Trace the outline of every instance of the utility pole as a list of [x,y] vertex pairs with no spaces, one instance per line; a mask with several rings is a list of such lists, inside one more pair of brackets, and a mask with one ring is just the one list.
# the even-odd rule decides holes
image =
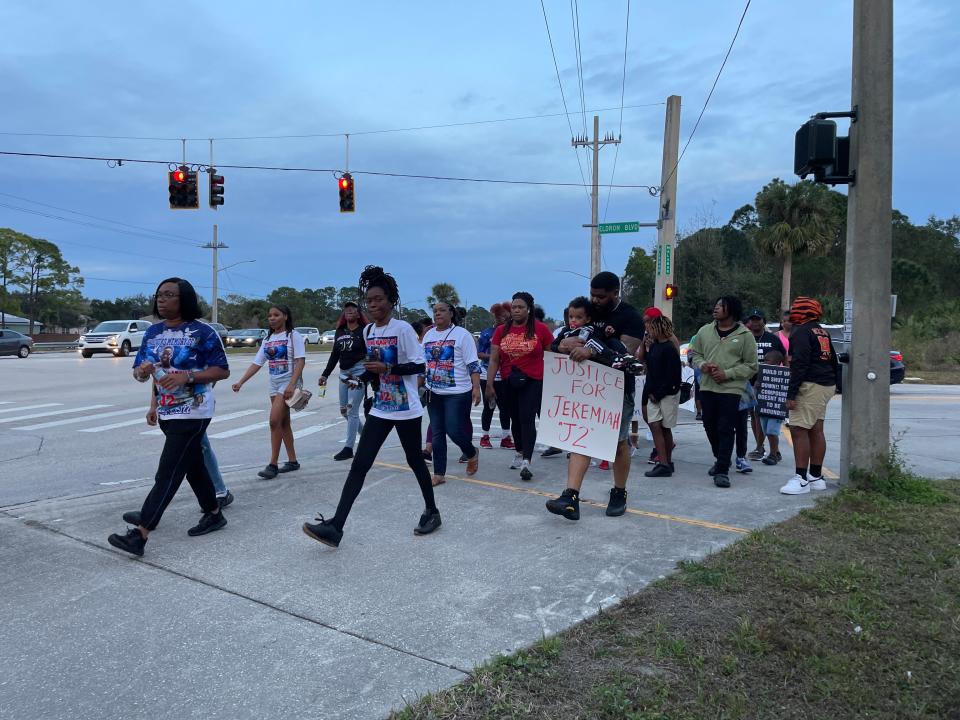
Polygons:
[[218,224],[213,224],[213,238],[212,242],[202,246],[207,249],[212,249],[212,297],[211,322],[218,322],[218,275],[219,271],[218,262],[218,250],[228,248],[225,244],[219,243],[218,238]]
[[602,142],[599,137],[599,117],[595,115],[594,120],[593,140],[591,141],[585,136],[571,139],[571,143],[574,148],[581,147],[592,147],[593,153],[593,162],[591,208],[591,249],[590,275],[592,279],[601,269],[601,237],[599,231],[598,207],[599,199],[599,151],[601,147],[611,144],[616,145],[622,141],[619,137],[615,139],[611,134],[605,135]]
[[850,126],[850,168],[855,171],[855,182],[849,186],[844,301],[845,331],[850,331],[849,362],[844,372],[841,429],[841,483],[847,483],[855,470],[868,471],[881,468],[889,453],[889,362],[891,310],[893,65],[893,0],[853,0],[852,105],[856,115]]
[[656,270],[654,306],[669,317],[673,317],[673,298],[667,298],[665,290],[667,285],[673,285],[676,260],[674,251],[676,242],[676,198],[681,102],[681,96],[671,95],[667,100],[661,176],[660,205],[656,256]]

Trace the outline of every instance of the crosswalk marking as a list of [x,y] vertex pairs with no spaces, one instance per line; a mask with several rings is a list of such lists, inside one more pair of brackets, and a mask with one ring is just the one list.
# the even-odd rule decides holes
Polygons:
[[142,408],[129,408],[124,410],[120,410],[102,413],[92,416],[87,416],[58,420],[15,428],[17,431],[28,431],[56,427],[64,425],[95,421],[100,419],[133,413],[143,413]]
[[[208,435],[209,439],[222,439],[236,436],[260,429],[264,429],[269,427],[269,422],[265,421],[249,425],[214,434]],[[291,413],[291,420],[293,421],[317,414],[315,411],[305,411],[307,412]]]
[[294,432],[294,438],[299,439],[345,423],[345,420],[338,420],[338,421],[322,425],[308,427]]
[[22,416],[0,418],[0,423],[18,422],[24,420],[57,415],[94,410],[113,406],[109,404],[97,404],[88,406],[72,408],[54,411],[49,411],[38,413],[34,413]]
[[44,404],[30,405],[13,408],[0,409],[0,413],[18,412],[42,408],[58,406],[62,406],[62,403],[42,403]]
[[[142,418],[137,420],[120,422],[92,428],[81,429],[80,432],[96,433],[118,428],[146,423]],[[221,416],[215,416],[211,423],[233,419],[256,413],[263,412],[259,408],[226,414]],[[146,431],[140,434],[161,435],[162,431],[158,429]]]

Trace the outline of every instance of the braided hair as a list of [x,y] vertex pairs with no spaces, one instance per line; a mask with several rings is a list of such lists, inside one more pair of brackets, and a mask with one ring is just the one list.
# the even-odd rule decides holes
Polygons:
[[359,276],[358,287],[361,297],[365,297],[368,290],[375,287],[382,289],[391,305],[395,307],[399,302],[400,298],[399,291],[396,281],[390,274],[385,272],[383,268],[379,266],[367,265]]
[[657,316],[652,317],[647,320],[651,329],[655,334],[657,338],[665,340],[670,338],[674,333],[674,326],[671,319],[667,316],[662,314]]

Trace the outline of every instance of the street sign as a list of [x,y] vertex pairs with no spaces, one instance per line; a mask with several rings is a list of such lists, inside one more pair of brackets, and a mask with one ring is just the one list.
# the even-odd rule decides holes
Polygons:
[[666,245],[665,250],[665,274],[670,276],[671,272],[671,247]]
[[633,221],[631,222],[624,222],[604,224],[599,224],[598,229],[600,234],[608,234],[621,233],[638,232],[640,226],[638,221]]

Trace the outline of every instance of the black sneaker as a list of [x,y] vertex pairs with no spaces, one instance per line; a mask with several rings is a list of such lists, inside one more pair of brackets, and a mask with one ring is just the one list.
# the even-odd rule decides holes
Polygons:
[[223,528],[228,523],[222,512],[214,513],[209,513],[205,512],[202,516],[198,524],[188,530],[188,536],[200,536]]
[[569,488],[564,490],[560,497],[556,499],[547,501],[545,504],[548,511],[554,514],[561,515],[570,520],[578,520],[580,516],[579,507],[579,496],[577,491]]
[[695,416],[695,421],[700,422],[704,421],[703,420],[702,412],[697,412]]
[[614,487],[610,491],[610,498],[605,513],[607,516],[614,517],[622,516],[626,510],[626,490]]
[[672,461],[668,463],[669,468],[671,472],[671,473],[675,472],[675,465],[673,461]]
[[669,464],[659,463],[653,468],[643,474],[647,477],[668,477],[672,476],[673,471]]
[[419,535],[426,535],[431,533],[438,529],[442,524],[439,510],[435,509],[431,511],[425,511],[421,516],[418,525],[414,529],[414,534]]
[[318,522],[314,524],[308,523],[304,523],[302,527],[304,533],[310,537],[322,543],[334,548],[338,547],[343,536],[343,532],[335,527],[332,520],[325,520],[321,513],[316,519]]
[[713,477],[715,486],[719,488],[727,488],[731,487],[729,476],[725,473],[721,473],[717,472]]
[[541,453],[541,457],[545,458],[554,456],[562,454],[564,452],[560,449],[555,447],[549,447]]
[[460,459],[459,457],[458,463],[463,464],[467,463],[469,459],[466,455],[467,454],[461,454]]
[[122,519],[127,523],[136,527],[141,525],[141,511],[129,511],[123,514]]
[[300,463],[295,461],[288,461],[278,468],[278,473],[286,473],[296,471],[300,469]]
[[750,452],[747,456],[748,459],[757,461],[758,460],[762,460],[766,454],[763,447],[761,446]]
[[648,464],[654,465],[659,462],[658,454],[656,448],[653,448],[648,458]]
[[708,471],[708,475],[713,476],[717,475],[717,465],[715,462],[710,468]]
[[424,460],[428,463],[432,463],[432,452],[424,450],[422,453]]
[[340,461],[349,459],[353,458],[354,454],[351,447],[344,447],[337,453],[332,457],[336,461]]
[[279,472],[278,466],[273,464],[268,464],[265,468],[258,473],[258,476],[265,479],[272,479],[276,478]]
[[232,493],[228,489],[226,495],[217,498],[219,502],[221,510],[225,508],[231,504],[235,499]]
[[782,455],[778,452],[775,454],[770,454],[765,457],[760,461],[765,465],[772,466],[778,464],[782,459]]
[[127,531],[124,535],[112,534],[108,537],[108,543],[119,549],[137,556],[142,557],[144,553],[144,547],[147,539],[142,536],[139,530],[134,528]]
[[530,469],[528,461],[524,460],[521,465],[520,476],[521,480],[529,482],[533,479],[533,474]]

